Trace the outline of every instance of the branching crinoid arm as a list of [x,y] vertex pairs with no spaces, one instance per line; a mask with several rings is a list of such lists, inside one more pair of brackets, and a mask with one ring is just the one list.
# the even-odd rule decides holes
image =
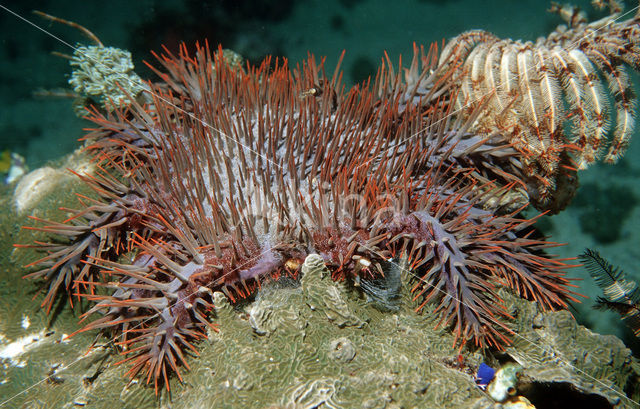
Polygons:
[[[618,2],[610,2],[611,15],[589,24],[583,17],[569,19],[570,27],[561,26],[553,33],[532,43],[508,39],[502,40],[484,31],[476,30],[461,34],[448,42],[441,54],[438,67],[451,67],[454,61],[461,61],[462,84],[459,91],[457,106],[470,116],[483,98],[491,98],[471,130],[484,134],[499,133],[521,153],[532,203],[542,210],[559,211],[567,204],[569,200],[557,200],[556,196],[567,195],[560,190],[570,188],[568,181],[578,184],[573,174],[577,168],[582,170],[602,156],[606,162],[615,162],[624,153],[634,126],[636,98],[630,84],[625,65],[640,70],[640,21],[637,15],[622,21]],[[575,16],[564,7],[555,6],[555,11],[567,18]]]
[[[617,113],[615,123],[615,129],[611,143],[604,157],[605,162],[614,162],[621,156],[628,145],[629,139],[633,131],[636,98],[625,70],[625,64],[631,67],[636,71],[640,69],[640,21],[637,15],[632,19],[621,21],[615,21],[616,14],[588,25],[580,26],[568,31],[558,44],[563,47],[567,47],[568,42],[576,43],[576,49],[572,50],[573,55],[589,61],[599,69],[592,69],[587,74],[594,79],[598,73],[606,82],[610,93],[607,98],[613,101]],[[591,93],[601,93],[603,104],[608,104],[604,91],[595,89]],[[610,119],[605,117],[605,121]]]
[[627,278],[624,272],[619,268],[614,266],[605,259],[596,251],[587,248],[584,253],[580,255],[580,259],[584,264],[589,273],[595,280],[598,285],[603,291],[605,297],[598,297],[596,301],[596,308],[610,309],[618,312],[626,323],[633,331],[636,336],[640,337],[640,290],[636,282]]

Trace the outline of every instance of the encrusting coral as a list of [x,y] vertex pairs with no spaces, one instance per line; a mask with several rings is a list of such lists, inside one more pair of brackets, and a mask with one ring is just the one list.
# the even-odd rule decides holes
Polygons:
[[[63,209],[69,216],[62,222],[39,220],[33,228],[57,237],[30,245],[49,254],[31,264],[40,267],[26,277],[43,281],[48,291],[42,304],[49,311],[60,294],[72,294],[90,302],[81,331],[101,329],[115,336],[130,367],[129,376],[140,375],[157,390],[173,373],[182,380],[181,367],[189,368],[186,353],[198,354],[196,342],[212,327],[213,291],[223,291],[232,302],[251,296],[263,281],[287,275],[295,278],[307,254],[318,253],[336,281],[378,277],[384,273],[380,263],[403,259],[414,277],[412,291],[422,306],[436,300],[440,326],[451,328],[460,347],[469,342],[481,347],[509,345],[509,327],[503,322],[511,317],[496,290],[504,285],[526,299],[536,300],[543,310],[565,309],[574,297],[564,261],[544,253],[555,244],[536,237],[534,221],[517,217],[526,204],[514,206],[509,197],[522,197],[524,188],[530,191],[531,164],[542,159],[535,149],[513,142],[512,134],[491,131],[481,125],[490,122],[496,101],[481,102],[463,115],[455,112],[456,101],[468,91],[463,55],[447,47],[439,55],[435,46],[426,54],[416,47],[412,65],[405,70],[384,62],[373,82],[345,89],[338,66],[330,77],[312,57],[292,71],[286,61],[267,59],[259,66],[229,64],[221,49],[213,54],[205,44],[191,56],[183,45],[176,56],[166,50],[154,69],[161,81],[149,84],[151,103],[140,105],[133,97],[129,107],[105,113],[94,109],[89,118],[98,126],[85,137],[98,171],[78,176],[98,194],[93,198],[81,196],[79,209]],[[594,146],[590,141],[572,151],[562,148],[551,167],[563,166],[565,158]],[[605,24],[600,36],[616,39],[619,30]]]

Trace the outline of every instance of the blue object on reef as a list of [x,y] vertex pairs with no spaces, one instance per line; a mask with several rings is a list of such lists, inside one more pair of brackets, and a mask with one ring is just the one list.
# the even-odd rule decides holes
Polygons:
[[489,366],[484,363],[481,363],[477,371],[475,378],[476,384],[483,390],[485,390],[490,382],[493,380],[496,370]]

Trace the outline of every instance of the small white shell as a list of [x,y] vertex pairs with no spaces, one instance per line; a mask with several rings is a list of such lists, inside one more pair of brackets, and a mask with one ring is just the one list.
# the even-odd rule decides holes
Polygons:
[[495,372],[495,377],[488,386],[487,389],[488,394],[495,400],[499,402],[504,402],[509,396],[513,396],[516,392],[517,376],[522,369],[521,365],[513,364],[507,364]]

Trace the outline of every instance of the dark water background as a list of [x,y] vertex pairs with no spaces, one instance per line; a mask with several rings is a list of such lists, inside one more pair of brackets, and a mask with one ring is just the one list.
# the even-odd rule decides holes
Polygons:
[[[550,3],[545,0],[398,0],[330,0],[282,1],[116,0],[108,1],[42,1],[1,2],[6,8],[39,26],[40,30],[5,10],[0,10],[0,151],[9,150],[25,156],[30,169],[36,168],[75,149],[87,123],[75,117],[69,100],[34,97],[36,90],[66,88],[70,70],[66,60],[49,54],[54,51],[70,54],[74,51],[60,41],[73,45],[91,43],[76,30],[44,20],[30,12],[35,9],[76,22],[90,29],[107,45],[127,49],[133,53],[138,73],[144,78],[154,78],[141,60],[152,60],[149,50],[160,50],[161,43],[174,51],[182,40],[189,45],[207,39],[212,46],[221,43],[255,62],[267,55],[286,56],[293,62],[306,58],[308,52],[327,57],[327,66],[332,70],[342,50],[347,50],[343,66],[347,83],[356,83],[373,74],[386,50],[393,62],[401,54],[410,59],[412,43],[427,44],[441,41],[469,29],[480,28],[506,38],[532,40],[551,31],[561,22],[560,18],[547,12]],[[570,243],[555,252],[565,257],[576,257],[587,246],[598,250],[613,263],[622,266],[631,278],[640,279],[640,212],[637,205],[640,197],[640,138],[637,134],[626,156],[614,167],[597,164],[580,174],[582,187],[571,207],[559,215],[545,218],[539,226],[556,241]],[[638,343],[615,315],[591,310],[593,300],[600,292],[582,268],[570,270],[570,276],[583,278],[580,291],[592,298],[577,307],[576,314],[580,321],[599,332],[616,334],[638,350]],[[588,12],[592,20],[602,16],[591,8],[587,0],[573,1]]]

